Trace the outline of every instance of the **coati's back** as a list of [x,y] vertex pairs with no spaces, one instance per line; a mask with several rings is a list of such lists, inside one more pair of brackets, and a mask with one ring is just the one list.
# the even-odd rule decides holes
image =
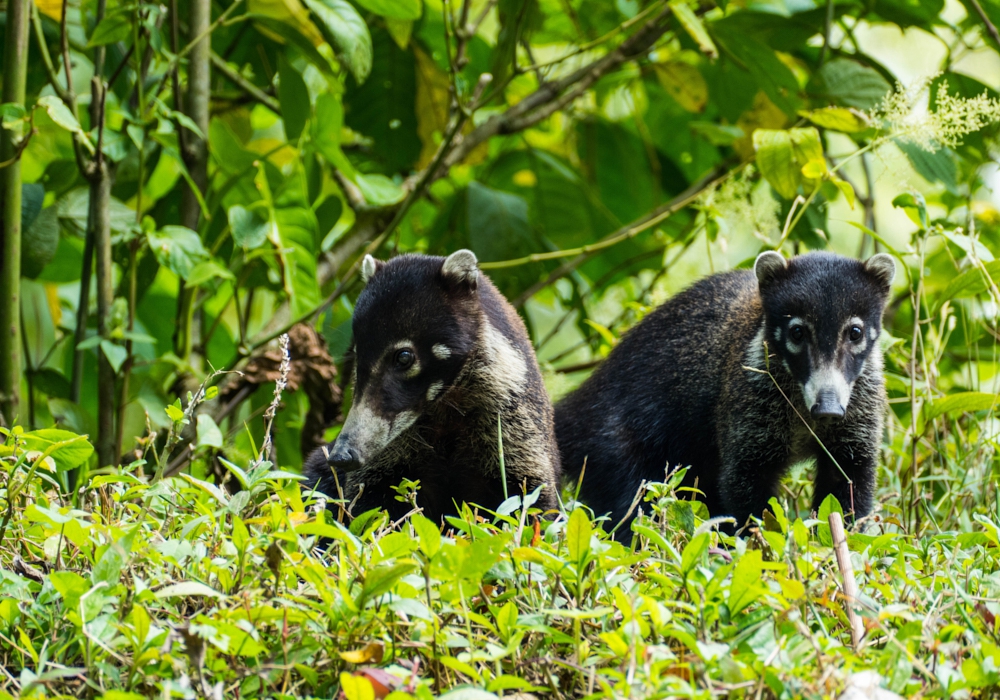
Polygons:
[[726,368],[741,357],[759,328],[762,314],[755,276],[752,271],[738,271],[707,277],[648,314],[639,325],[624,335],[612,355],[578,388],[555,407],[556,434],[565,473],[576,479],[585,461],[587,465],[580,496],[599,515],[611,511],[618,518],[624,516],[636,494],[634,489],[641,479],[661,481],[667,469],[680,465],[698,464],[687,480],[708,493],[708,510],[713,511],[714,479],[718,471],[715,422],[716,408]]

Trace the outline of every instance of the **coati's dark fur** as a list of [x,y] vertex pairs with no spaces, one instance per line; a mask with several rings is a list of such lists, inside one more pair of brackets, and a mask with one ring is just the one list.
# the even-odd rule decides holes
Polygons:
[[559,456],[554,437],[552,408],[522,320],[479,268],[471,251],[458,251],[447,258],[407,254],[382,263],[367,256],[362,269],[367,283],[357,302],[352,323],[356,347],[356,371],[353,406],[339,438],[327,448],[329,460],[320,448],[311,454],[303,467],[307,486],[337,498],[333,469],[355,515],[378,506],[396,519],[411,507],[397,500],[393,488],[404,478],[420,481],[417,503],[432,520],[456,512],[462,502],[494,508],[504,500],[499,461],[498,419],[503,428],[503,449],[508,495],[521,495],[524,483],[529,493],[544,483],[537,505],[555,508],[559,474]]
[[[666,302],[624,336],[610,355],[585,383],[556,406],[556,427],[565,473],[578,476],[586,459],[581,498],[598,514],[611,513],[614,522],[625,516],[642,480],[662,481],[667,468],[690,465],[686,483],[701,490],[711,515],[733,515],[741,528],[750,515],[760,516],[788,466],[807,457],[816,458],[817,466],[813,507],[831,493],[860,518],[872,510],[877,458],[886,407],[882,356],[877,342],[894,271],[892,258],[881,254],[864,263],[827,253],[808,253],[787,262],[776,253],[763,253],[754,269],[712,275]],[[838,469],[808,430],[812,429],[853,482],[853,493]]]

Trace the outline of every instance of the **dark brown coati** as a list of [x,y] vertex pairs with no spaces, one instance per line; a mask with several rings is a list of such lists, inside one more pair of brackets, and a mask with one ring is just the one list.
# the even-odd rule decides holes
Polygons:
[[462,502],[494,508],[504,500],[498,446],[498,420],[503,429],[503,451],[508,495],[519,495],[526,482],[528,493],[544,485],[537,503],[545,509],[555,507],[559,473],[559,456],[554,437],[552,409],[525,326],[513,308],[480,271],[474,253],[461,249],[446,258],[408,254],[383,262],[366,255],[361,268],[366,286],[359,296],[352,321],[356,350],[354,400],[341,433],[324,455],[322,447],[311,454],[303,468],[307,486],[336,498],[334,471],[355,514],[378,506],[397,519],[410,508],[397,500],[393,488],[404,478],[420,481],[417,503],[432,520],[456,512]]
[[[777,489],[780,478],[791,464],[811,456],[817,463],[813,507],[831,493],[859,518],[872,510],[877,458],[886,407],[882,356],[878,343],[882,316],[895,272],[893,258],[882,253],[862,262],[827,253],[810,253],[786,261],[779,253],[765,252],[757,258],[754,270],[728,272],[707,277],[653,311],[624,336],[606,360],[581,387],[556,405],[556,428],[565,472],[578,476],[586,459],[581,498],[599,514],[610,513],[614,522],[625,516],[642,481],[662,481],[667,468],[690,465],[686,483],[701,490],[711,515],[733,515],[741,528],[751,515],[760,516]],[[837,464],[854,484],[851,490]],[[812,437],[811,428],[830,454]]]

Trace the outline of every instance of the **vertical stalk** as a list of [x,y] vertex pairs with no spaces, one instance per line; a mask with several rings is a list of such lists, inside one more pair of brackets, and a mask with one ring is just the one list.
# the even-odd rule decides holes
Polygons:
[[[143,201],[142,192],[145,168],[144,149],[145,117],[144,108],[145,104],[144,85],[146,63],[142,57],[140,46],[141,34],[138,21],[133,26],[133,53],[136,63],[136,76],[137,102],[136,111],[142,125],[143,137],[140,141],[138,152],[138,186],[136,196],[136,223],[141,223],[143,212]],[[121,386],[119,395],[117,429],[115,443],[115,454],[121,456],[123,451],[125,416],[129,395],[130,375],[134,361],[133,352],[133,342],[131,338],[126,338],[126,358],[122,368]],[[128,314],[127,327],[130,332],[134,330],[137,296],[137,256],[141,241],[135,238],[129,244],[128,289]]]
[[[211,21],[211,0],[190,0],[189,11],[189,38],[205,37],[194,44],[188,55],[186,114],[196,124],[203,134],[207,133],[209,121],[210,75],[210,56],[211,38],[209,32]],[[177,334],[175,342],[175,352],[183,359],[188,359],[192,348],[192,331],[194,311],[195,290],[186,286],[181,279],[178,305]],[[206,145],[203,139],[192,131],[185,131],[183,138],[183,157],[194,186],[204,193],[207,185],[207,168]],[[201,213],[199,201],[191,186],[185,186],[182,191],[180,217],[182,225],[194,231],[198,230]]]
[[[109,336],[113,297],[113,275],[110,227],[111,172],[102,152],[106,88],[103,77],[105,57],[105,47],[97,47],[94,53],[94,75],[91,81],[91,126],[97,128],[98,134],[93,176],[90,185],[90,207],[88,229],[94,241],[96,260],[98,333],[106,341]],[[98,467],[116,465],[114,424],[115,412],[115,372],[104,352],[98,350],[98,434],[97,445]],[[97,24],[104,18],[107,0],[99,0],[96,15]]]
[[[17,418],[20,407],[21,366],[20,285],[21,257],[21,171],[19,158],[0,172],[0,209],[2,213],[2,243],[0,247],[0,421],[10,425]],[[28,0],[8,0],[7,5],[5,46],[4,50],[2,99],[4,103],[24,104],[26,79],[29,5]],[[21,137],[20,128],[0,130],[0,160],[9,160],[15,157],[18,142]]]

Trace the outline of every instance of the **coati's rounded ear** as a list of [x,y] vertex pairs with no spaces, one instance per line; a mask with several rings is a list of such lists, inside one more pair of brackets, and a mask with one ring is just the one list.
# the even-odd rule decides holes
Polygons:
[[446,282],[453,286],[465,285],[471,290],[476,289],[479,275],[477,258],[471,250],[461,249],[448,256],[444,261],[441,273]]
[[885,292],[888,293],[890,289],[896,273],[896,268],[895,261],[892,256],[886,253],[879,253],[868,259],[864,264],[865,270],[875,277],[882,286]]
[[361,269],[362,282],[367,283],[371,278],[384,263],[382,261],[376,260],[371,254],[366,254],[362,262]]
[[787,269],[788,264],[786,259],[779,253],[775,251],[765,251],[758,256],[754,265],[754,270],[760,288],[766,287],[774,278],[778,274]]

